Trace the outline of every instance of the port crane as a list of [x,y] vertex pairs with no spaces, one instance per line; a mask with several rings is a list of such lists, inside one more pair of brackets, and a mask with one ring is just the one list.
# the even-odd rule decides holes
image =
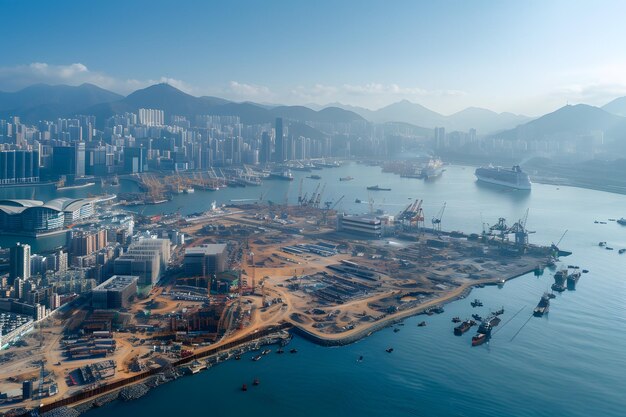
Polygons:
[[402,225],[411,227],[416,226],[421,229],[424,225],[424,215],[422,205],[423,201],[419,199],[416,199],[408,205],[400,214],[398,217]]
[[433,217],[431,221],[433,230],[435,230],[439,232],[441,231],[441,225],[442,219],[446,206],[447,202],[446,204],[445,201],[442,207],[435,217]]

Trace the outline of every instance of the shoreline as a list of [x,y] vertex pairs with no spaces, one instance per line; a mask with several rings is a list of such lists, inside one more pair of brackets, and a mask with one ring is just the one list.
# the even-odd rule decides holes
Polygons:
[[[376,332],[403,321],[408,318],[422,314],[428,309],[438,305],[445,305],[466,298],[475,287],[500,284],[501,280],[491,279],[475,281],[461,286],[457,290],[404,311],[400,311],[346,335],[341,333],[334,335],[328,335],[316,334],[290,321],[279,323],[260,331],[245,335],[240,338],[214,346],[177,361],[166,367],[157,368],[83,392],[40,406],[40,415],[56,410],[65,415],[60,409],[64,408],[74,410],[73,414],[66,414],[72,417],[87,411],[92,408],[103,406],[116,400],[127,401],[140,398],[154,388],[188,375],[185,371],[193,362],[230,353],[230,351],[256,344],[264,338],[269,338],[284,330],[291,334],[295,334],[312,343],[325,347],[332,347],[349,345],[367,337]],[[522,276],[534,271],[534,268],[529,270],[525,269],[503,279],[505,282]],[[30,411],[19,416],[30,416]],[[213,364],[202,369],[207,371]],[[276,342],[263,344],[265,345],[278,343]],[[222,362],[218,359],[215,364]],[[134,391],[131,387],[138,387]],[[229,355],[224,361],[230,359]]]

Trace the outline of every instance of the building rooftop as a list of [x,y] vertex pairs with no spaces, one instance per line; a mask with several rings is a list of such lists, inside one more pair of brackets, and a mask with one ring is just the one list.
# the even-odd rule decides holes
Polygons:
[[214,255],[223,253],[226,249],[227,245],[225,244],[207,244],[199,246],[185,249],[185,255],[203,255],[207,256],[210,255]]
[[130,285],[134,282],[137,282],[139,278],[138,276],[124,275],[115,275],[110,278],[96,287],[95,286],[94,291],[103,290],[120,290]]

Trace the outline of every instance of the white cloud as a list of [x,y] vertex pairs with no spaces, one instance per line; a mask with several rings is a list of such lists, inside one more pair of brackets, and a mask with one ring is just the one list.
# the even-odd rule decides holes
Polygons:
[[153,84],[165,82],[190,94],[194,89],[183,81],[165,76],[155,80],[119,79],[97,71],[92,71],[85,65],[81,63],[74,63],[66,65],[56,65],[37,62],[32,64],[7,67],[0,67],[0,91],[15,91],[36,83],[78,85],[85,83],[90,83],[119,93],[126,94]]
[[237,81],[231,81],[229,84],[229,92],[234,95],[245,100],[252,99],[261,99],[266,100],[271,98],[272,94],[271,90],[268,87],[239,82]]

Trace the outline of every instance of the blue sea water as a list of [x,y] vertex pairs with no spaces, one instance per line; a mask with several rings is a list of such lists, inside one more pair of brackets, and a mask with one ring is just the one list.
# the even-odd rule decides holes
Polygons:
[[[553,280],[550,272],[536,278],[532,273],[508,282],[502,288],[490,287],[473,290],[469,299],[480,298],[485,307],[473,309],[466,298],[446,305],[444,315],[410,317],[396,334],[390,327],[345,347],[325,348],[296,337],[290,344],[298,349],[298,354],[268,355],[256,363],[245,357],[240,361],[230,361],[209,370],[157,388],[143,398],[126,404],[120,402],[88,412],[89,417],[116,415],[122,417],[138,415],[169,416],[183,413],[196,415],[321,416],[626,416],[626,255],[618,255],[618,249],[626,247],[626,228],[614,222],[593,223],[626,216],[626,196],[570,187],[536,184],[529,193],[476,184],[470,167],[450,166],[439,180],[428,182],[381,173],[379,168],[353,164],[320,172],[327,184],[325,200],[333,200],[345,195],[340,208],[350,212],[366,212],[367,204],[355,204],[356,197],[366,202],[371,195],[375,206],[396,214],[413,198],[423,199],[427,223],[446,201],[443,229],[481,232],[484,223],[494,224],[500,216],[513,223],[529,209],[528,228],[537,232],[530,236],[531,243],[548,244],[555,242],[568,230],[559,246],[574,253],[562,261],[591,270],[581,278],[575,291],[566,291],[553,300],[547,318],[531,318],[532,310]],[[237,198],[257,198],[267,190],[266,200],[297,200],[299,178],[308,174],[298,172],[294,182],[268,181],[259,188],[232,189],[183,195],[164,205],[146,207],[145,213],[177,210],[192,212],[205,210],[214,199],[221,204]],[[488,345],[470,347],[471,331],[460,337],[453,336],[453,316],[468,317],[474,312],[483,315],[504,305],[506,312]],[[376,184],[393,189],[389,192],[367,192],[365,186]],[[311,192],[317,181],[304,179],[303,190]],[[603,240],[616,250],[610,251],[597,246]],[[354,176],[354,181],[338,182],[339,177]],[[256,376],[262,383],[258,386],[250,386]],[[239,389],[244,382],[250,387],[245,393]],[[384,352],[389,346],[395,348],[391,354]],[[427,327],[416,327],[424,319]],[[41,190],[39,198],[47,198]]]

